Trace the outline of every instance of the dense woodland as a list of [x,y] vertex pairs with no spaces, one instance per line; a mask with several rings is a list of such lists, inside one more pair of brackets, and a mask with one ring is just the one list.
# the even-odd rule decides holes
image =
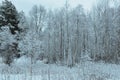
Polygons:
[[26,16],[24,12],[22,11],[18,12],[16,8],[13,3],[7,0],[4,0],[0,5],[0,56],[2,57],[4,62],[9,65],[12,63],[15,58],[18,58],[22,56],[26,56],[31,57],[31,61],[33,65],[37,60],[44,60],[46,64],[51,64],[55,63],[56,64],[67,65],[68,67],[72,67],[76,64],[81,62],[86,56],[88,60],[96,61],[94,62],[101,61],[108,63],[114,63],[119,64],[120,60],[120,5],[120,1],[118,0],[96,0],[96,3],[95,3],[90,11],[85,11],[81,4],[76,7],[72,9],[66,0],[66,4],[63,7],[59,9],[51,10],[45,9],[45,7],[41,5],[36,5],[31,9],[30,14]]

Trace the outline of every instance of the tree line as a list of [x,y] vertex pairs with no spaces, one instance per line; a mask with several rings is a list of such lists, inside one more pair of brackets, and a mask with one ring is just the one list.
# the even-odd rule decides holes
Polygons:
[[[33,62],[33,63],[37,60],[42,60],[46,59],[46,63],[54,63],[64,65],[71,67],[80,62],[83,58],[88,57],[92,59],[90,60],[97,61],[101,61],[113,63],[119,63],[120,51],[120,27],[120,13],[119,15],[120,9],[119,0],[114,1],[112,0],[99,0],[95,3],[90,11],[85,11],[82,5],[78,5],[77,7],[73,8],[72,9],[68,3],[68,2],[61,8],[60,9],[50,10],[45,9],[45,7],[41,5],[34,5],[31,10],[29,15],[26,16],[24,12],[23,11],[19,12],[17,11],[15,7],[10,1],[6,0],[5,0],[0,7],[0,20],[1,20],[0,24],[0,28],[2,28],[7,25],[8,28],[11,35],[8,37],[13,36],[12,44],[14,40],[17,44],[17,50],[16,48],[17,54],[30,56]],[[1,42],[0,41],[1,46],[1,48],[4,43],[10,44],[10,38],[6,43],[6,37],[5,40],[2,40],[3,38],[0,38]],[[2,36],[7,33],[3,30],[1,30],[0,35],[1,36]],[[9,56],[13,54],[7,53],[10,54]],[[6,47],[4,50],[6,51]],[[12,6],[9,5],[11,4]],[[8,35],[5,36],[7,37]]]

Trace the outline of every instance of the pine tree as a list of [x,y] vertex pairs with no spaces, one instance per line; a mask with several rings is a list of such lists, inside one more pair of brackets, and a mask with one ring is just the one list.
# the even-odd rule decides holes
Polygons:
[[3,26],[8,25],[12,34],[15,34],[17,30],[18,32],[20,29],[18,27],[19,20],[18,19],[18,13],[15,7],[10,1],[6,0],[4,1],[3,1],[1,6],[0,7],[0,13],[1,17],[0,15],[1,24],[0,22],[0,27]]
[[[22,30],[18,27],[19,25],[18,26],[19,21],[19,17],[20,17],[15,7],[10,1],[6,0],[4,0],[0,6],[0,30],[1,28],[0,35],[1,39],[0,42],[1,46],[0,44],[0,49],[2,46],[2,51],[1,49],[0,54],[3,58],[4,60],[4,63],[8,64],[10,67],[10,65],[14,59],[14,57],[20,57],[19,51],[18,49],[18,45],[19,41],[18,43],[18,38],[20,34],[16,34],[17,31],[17,33],[21,31]],[[3,30],[5,29],[7,28],[7,30]]]

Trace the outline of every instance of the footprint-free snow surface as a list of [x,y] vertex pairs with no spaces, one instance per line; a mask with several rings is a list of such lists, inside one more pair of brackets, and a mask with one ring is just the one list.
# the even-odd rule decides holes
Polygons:
[[81,63],[80,64],[75,66],[72,68],[67,68],[69,67],[53,64],[45,64],[41,61],[37,61],[37,62],[31,65],[30,60],[31,59],[26,57],[22,57],[19,59],[14,61],[14,62],[10,67],[6,65],[1,62],[0,65],[0,80],[120,80],[120,65],[112,64],[108,64],[101,62],[97,63],[89,61],[85,61]]

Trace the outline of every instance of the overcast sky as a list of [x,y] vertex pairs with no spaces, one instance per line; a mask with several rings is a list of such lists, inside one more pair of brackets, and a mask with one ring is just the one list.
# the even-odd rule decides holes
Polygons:
[[[24,10],[23,11],[27,14],[28,14],[33,5],[37,4],[38,6],[40,4],[44,6],[45,8],[50,9],[59,8],[63,6],[64,6],[64,5],[66,1],[67,0],[9,0],[12,1],[12,2],[16,7],[18,11]],[[68,0],[71,7],[74,7],[78,5],[78,4],[82,4],[83,6],[86,10],[90,10],[91,7],[95,0]],[[4,0],[0,0],[0,4],[2,1]]]

